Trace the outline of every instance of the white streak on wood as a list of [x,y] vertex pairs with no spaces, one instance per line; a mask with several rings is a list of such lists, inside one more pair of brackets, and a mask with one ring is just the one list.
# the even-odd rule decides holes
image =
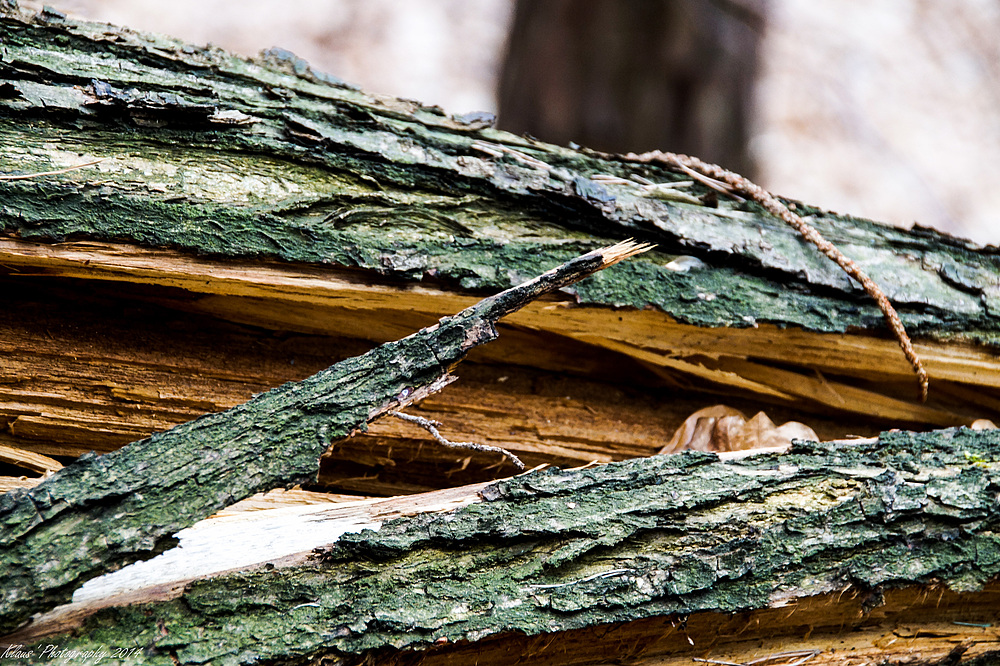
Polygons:
[[179,545],[150,560],[135,563],[115,572],[87,581],[73,596],[73,603],[91,601],[181,580],[201,577],[235,569],[242,569],[334,543],[345,533],[380,528],[382,521],[367,521],[361,516],[330,518],[323,515],[330,507],[320,504],[247,512],[222,516],[202,521],[178,533]]

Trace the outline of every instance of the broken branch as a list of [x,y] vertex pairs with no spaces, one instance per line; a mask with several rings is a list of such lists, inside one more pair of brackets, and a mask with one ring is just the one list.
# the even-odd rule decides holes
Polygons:
[[0,569],[5,572],[4,594],[0,606],[0,631],[14,629],[34,614],[68,600],[77,587],[94,576],[155,555],[176,544],[173,534],[218,510],[258,492],[314,480],[321,456],[331,443],[366,429],[370,422],[448,383],[448,370],[461,361],[469,349],[497,338],[496,321],[542,295],[573,283],[595,272],[651,247],[628,241],[582,255],[532,280],[488,298],[454,316],[400,340],[382,345],[366,354],[342,361],[300,382],[288,383],[225,412],[209,414],[102,456],[85,455],[32,489],[16,489],[0,496]]

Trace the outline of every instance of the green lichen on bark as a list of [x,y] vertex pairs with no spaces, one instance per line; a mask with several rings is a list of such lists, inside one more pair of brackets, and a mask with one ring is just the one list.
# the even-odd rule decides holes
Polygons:
[[[287,52],[276,50],[253,61],[171,40],[48,16],[27,17],[7,9],[0,18],[5,37],[0,71],[6,82],[0,100],[0,169],[10,173],[42,170],[104,157],[99,167],[45,180],[1,183],[0,230],[34,240],[88,239],[122,241],[222,257],[271,257],[288,261],[347,266],[409,281],[431,278],[466,290],[504,289],[539,269],[614,240],[633,236],[659,243],[662,249],[614,276],[581,284],[576,291],[581,303],[661,308],[681,321],[704,326],[745,326],[768,322],[820,331],[881,328],[881,313],[839,269],[755,204],[721,203],[722,209],[647,198],[637,188],[590,181],[591,174],[640,175],[663,183],[680,177],[665,170],[520,138],[410,102],[370,96],[324,76]],[[995,249],[982,250],[925,230],[904,231],[799,206],[814,225],[886,289],[912,333],[962,336],[992,342],[1000,326],[1000,278]],[[698,255],[706,268],[678,274],[663,267],[676,254]],[[539,168],[510,150],[544,161],[550,168]]]
[[365,426],[371,412],[404,389],[428,384],[445,372],[438,358],[456,360],[457,349],[442,348],[436,358],[425,335],[386,345],[360,357],[336,365],[300,383],[287,384],[226,412],[206,416],[102,456],[86,455],[31,490],[15,490],[0,497],[0,560],[5,573],[0,611],[0,628],[10,630],[33,613],[66,601],[74,589],[93,576],[151,556],[175,543],[171,535],[216,511],[254,493],[315,479],[321,454],[335,440]]
[[886,433],[876,443],[798,443],[788,454],[768,454],[721,462],[713,454],[689,453],[629,461],[580,470],[543,470],[493,484],[482,492],[483,501],[447,514],[424,514],[387,523],[379,530],[346,535],[312,565],[223,576],[192,583],[180,598],[167,602],[99,611],[76,635],[45,639],[72,650],[122,644],[145,646],[145,662],[247,664],[264,660],[297,658],[326,651],[354,654],[386,646],[422,648],[440,638],[473,640],[513,630],[533,635],[662,615],[683,615],[699,611],[733,612],[765,608],[777,601],[852,587],[870,595],[874,606],[885,588],[938,581],[958,590],[973,590],[1000,572],[1000,433],[955,429],[922,434]]

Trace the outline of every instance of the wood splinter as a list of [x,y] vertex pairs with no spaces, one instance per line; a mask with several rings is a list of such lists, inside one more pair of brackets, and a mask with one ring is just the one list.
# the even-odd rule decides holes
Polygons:
[[[89,579],[168,549],[175,534],[241,499],[279,487],[315,480],[321,455],[334,443],[366,428],[372,421],[448,383],[449,372],[472,348],[496,339],[498,320],[545,294],[574,283],[621,260],[650,249],[650,245],[627,241],[583,254],[535,278],[490,297],[425,329],[335,364],[307,378],[272,389],[226,411],[208,414],[100,456],[83,456],[31,488],[17,488],[0,496],[0,566],[5,578],[0,605],[0,634],[15,630],[33,616],[70,600],[75,589]],[[177,491],[197,486],[197,494]],[[54,567],[52,562],[73,564]]]
[[[567,262],[533,279],[488,298],[458,314],[454,319],[460,319],[471,316],[480,317],[491,326],[502,317],[515,311],[542,295],[570,285],[594,273],[635,255],[643,253],[653,248],[652,244],[638,243],[628,239],[613,246],[597,249]],[[423,427],[443,446],[487,452],[499,453],[507,458],[521,470],[526,469],[522,461],[513,453],[503,448],[469,442],[453,442],[443,437],[437,429],[441,423],[391,410],[392,415]]]
[[640,154],[628,153],[624,158],[633,161],[645,163],[658,162],[680,170],[689,175],[694,171],[723,182],[762,205],[770,213],[778,217],[816,247],[850,276],[859,282],[864,290],[876,301],[906,358],[913,368],[918,380],[921,402],[926,402],[928,396],[929,380],[928,374],[917,354],[898,314],[883,291],[854,261],[847,257],[800,216],[796,214],[769,192],[741,175],[714,164],[707,163],[695,157],[660,151],[652,151]]

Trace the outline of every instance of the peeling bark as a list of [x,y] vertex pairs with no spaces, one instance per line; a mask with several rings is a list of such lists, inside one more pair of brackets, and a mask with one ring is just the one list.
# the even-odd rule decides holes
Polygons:
[[[0,164],[7,171],[27,171],[104,158],[99,166],[50,180],[4,182],[3,229],[9,234],[46,241],[81,238],[175,247],[214,257],[273,257],[288,261],[342,265],[407,280],[432,275],[472,290],[505,288],[609,239],[638,236],[661,243],[664,249],[700,256],[712,270],[665,271],[671,257],[660,254],[633,263],[626,279],[592,281],[577,288],[581,303],[657,306],[682,321],[708,326],[745,326],[748,312],[759,321],[829,332],[880,326],[880,315],[846,276],[778,221],[751,204],[690,205],[643,196],[638,189],[592,182],[590,174],[641,175],[664,182],[682,179],[666,169],[594,157],[587,153],[521,139],[411,103],[369,96],[324,77],[286,52],[273,51],[252,62],[215,50],[46,15],[28,17],[8,11],[1,20],[6,34],[2,70],[6,85],[0,109],[7,118]],[[956,333],[987,341],[996,339],[1000,274],[992,260],[996,252],[925,230],[904,231],[862,220],[840,217],[798,204],[822,232],[858,261],[904,309],[908,327],[924,335]],[[713,300],[691,299],[698,292],[717,296]]]
[[[367,318],[349,334],[380,342],[400,337],[385,321],[418,311],[436,318],[454,310],[453,297],[506,288],[545,268],[615,240],[632,236],[658,243],[660,249],[610,275],[582,283],[564,295],[586,322],[574,323],[562,312],[538,310],[512,323],[610,349],[667,376],[666,383],[750,393],[817,413],[874,414],[886,424],[960,425],[996,411],[995,351],[1000,327],[1000,272],[995,248],[983,248],[924,229],[906,231],[794,204],[801,213],[880,284],[898,308],[937,387],[926,410],[898,382],[910,372],[889,343],[879,310],[837,267],[755,203],[713,202],[699,183],[689,188],[688,202],[649,196],[641,187],[592,181],[599,174],[672,183],[686,177],[665,168],[537,142],[494,130],[478,116],[456,118],[412,102],[369,96],[317,72],[287,52],[273,50],[252,61],[163,38],[65,19],[52,12],[31,16],[7,8],[0,17],[4,37],[0,107],[0,171],[16,174],[55,170],[99,159],[98,165],[42,179],[0,181],[0,267],[13,276],[33,274],[166,285],[202,294],[200,308],[247,323],[307,332],[343,327],[344,311]],[[607,306],[637,308],[612,330],[591,331]],[[346,287],[365,283],[361,296],[344,298]]]

